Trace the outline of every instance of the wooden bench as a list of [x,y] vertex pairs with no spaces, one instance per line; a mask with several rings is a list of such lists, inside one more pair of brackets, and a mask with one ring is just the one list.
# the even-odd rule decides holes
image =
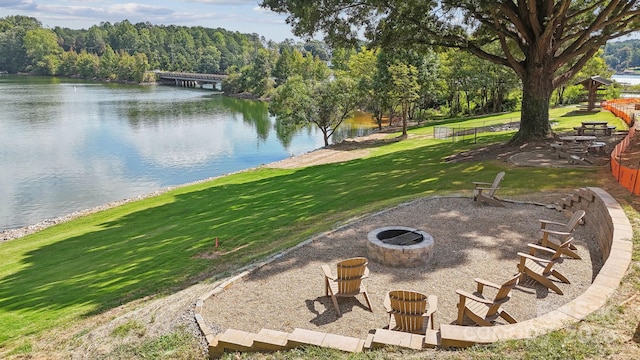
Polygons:
[[557,143],[552,143],[551,147],[555,154],[557,159],[565,158],[571,162],[576,158],[583,159],[583,155],[588,155],[589,146],[588,144],[572,143],[563,143],[559,142]]
[[598,155],[604,155],[605,153],[605,149],[606,143],[604,142],[592,142],[588,147],[588,151],[591,153]]

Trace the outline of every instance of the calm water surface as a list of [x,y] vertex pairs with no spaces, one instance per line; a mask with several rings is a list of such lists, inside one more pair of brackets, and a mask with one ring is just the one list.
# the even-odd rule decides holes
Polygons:
[[625,83],[631,85],[636,85],[640,84],[640,75],[639,75],[638,75],[616,74],[611,77],[611,79],[621,83]]
[[[209,91],[159,86],[114,85],[62,79],[0,75],[0,223],[0,230],[21,227],[113,201],[145,194],[167,187],[220,175],[268,163],[306,152],[323,146],[322,133],[313,127],[292,134],[284,134],[274,118],[270,117],[265,103],[227,98]],[[365,134],[374,126],[369,117],[352,120],[334,140]]]

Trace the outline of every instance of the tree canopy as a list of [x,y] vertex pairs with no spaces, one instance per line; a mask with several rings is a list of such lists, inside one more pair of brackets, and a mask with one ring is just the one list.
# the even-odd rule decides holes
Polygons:
[[640,39],[630,39],[623,41],[619,41],[607,43],[604,50],[604,58],[608,66],[617,71],[618,72],[622,72],[628,69],[636,69],[640,68]]
[[572,78],[607,41],[636,31],[640,26],[640,0],[540,0],[536,1],[490,0],[452,0],[434,1],[412,0],[320,0],[309,2],[302,0],[263,0],[262,6],[279,13],[288,13],[287,22],[293,26],[294,33],[301,36],[323,33],[329,43],[356,43],[363,35],[371,42],[385,48],[428,46],[443,46],[463,49],[483,59],[511,68],[522,81],[523,89],[521,126],[513,141],[520,142],[545,137],[550,131],[548,112],[551,95],[554,89]]

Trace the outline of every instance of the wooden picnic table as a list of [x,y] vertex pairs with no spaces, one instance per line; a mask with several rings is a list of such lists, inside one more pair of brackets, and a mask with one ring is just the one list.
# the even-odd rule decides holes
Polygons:
[[558,138],[560,143],[551,144],[552,149],[558,158],[566,158],[571,163],[579,163],[585,165],[591,164],[591,161],[585,158],[589,151],[591,144],[596,140],[596,136],[574,135],[576,136],[563,136]]
[[604,135],[611,135],[613,130],[615,129],[615,126],[609,126],[607,121],[584,121],[580,127],[573,127],[576,131],[577,135],[583,135],[587,132],[592,132],[594,135],[598,131],[602,131]]

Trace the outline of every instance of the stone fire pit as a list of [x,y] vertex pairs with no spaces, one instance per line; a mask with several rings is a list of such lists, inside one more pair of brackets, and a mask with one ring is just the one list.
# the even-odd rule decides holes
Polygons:
[[368,258],[373,261],[387,266],[398,267],[419,267],[428,264],[432,257],[434,241],[431,235],[423,231],[412,228],[400,226],[388,226],[373,230],[368,233],[368,240],[367,244]]

